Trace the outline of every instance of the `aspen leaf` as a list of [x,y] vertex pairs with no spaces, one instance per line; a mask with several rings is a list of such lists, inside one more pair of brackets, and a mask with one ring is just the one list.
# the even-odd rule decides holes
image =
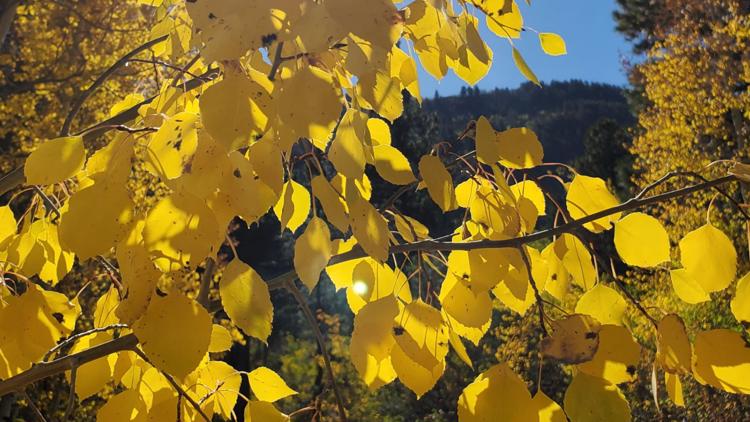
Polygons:
[[575,308],[575,313],[590,315],[602,324],[623,325],[623,318],[627,309],[627,303],[623,297],[613,289],[603,284],[599,283],[581,296],[578,301]]
[[333,187],[323,175],[314,176],[311,182],[312,191],[314,195],[320,202],[327,219],[331,224],[342,232],[347,232],[349,228],[349,217],[347,213],[348,209],[345,201],[340,194]]
[[513,422],[526,422],[538,419],[537,412],[530,395],[523,380],[514,373],[506,363],[499,363],[481,374],[463,390],[458,400],[458,422],[504,421]]
[[449,340],[452,348],[463,362],[473,369],[473,364],[463,343],[461,339],[455,331],[451,330]]
[[116,254],[121,276],[121,282],[123,286],[122,298],[115,311],[116,315],[122,322],[130,324],[136,321],[147,309],[161,275],[160,271],[155,267],[150,258],[149,253],[142,244],[131,244],[123,242],[116,248]]
[[165,181],[177,178],[182,175],[185,168],[193,157],[198,145],[197,127],[199,115],[187,112],[182,112],[166,120],[159,129],[152,137],[145,150],[146,158],[146,170]]
[[223,79],[217,83],[212,85],[201,95],[200,100],[201,119],[208,133],[229,152],[247,145],[266,129],[271,101],[270,92],[274,87],[265,76],[254,70],[250,70],[250,77],[226,65]]
[[512,50],[513,58],[514,63],[524,77],[538,86],[541,87],[541,84],[536,75],[528,65],[521,54],[519,50],[514,47]]
[[[77,373],[75,384],[75,391],[79,400],[83,400],[94,395],[99,393],[112,378],[114,362],[114,356],[110,356],[106,358],[94,360],[81,365],[76,369]],[[96,334],[84,337],[77,341],[71,349],[69,353],[77,353],[99,345],[112,339],[111,333],[96,333]],[[66,373],[69,383],[70,381],[70,374]]]
[[81,259],[87,259],[108,252],[127,233],[128,225],[132,219],[134,205],[123,185],[100,182],[90,186],[74,194],[69,201],[67,210],[61,218],[60,227],[60,241],[65,248],[73,252]]
[[249,401],[245,409],[244,417],[246,422],[288,422],[290,418],[275,408],[273,404],[261,401]]
[[371,118],[367,120],[367,126],[369,135],[372,142],[373,147],[391,145],[391,134],[390,129],[387,122],[381,119],[375,118]]
[[496,0],[485,1],[484,11],[487,15],[487,27],[499,37],[508,38],[519,39],[523,28],[523,17],[515,0],[506,1]]
[[734,297],[732,299],[730,304],[731,310],[736,319],[741,322],[750,322],[750,272],[740,279],[737,283]]
[[554,246],[555,253],[561,261],[567,272],[576,284],[585,290],[591,289],[596,282],[597,278],[596,268],[594,266],[591,254],[578,237],[567,233],[561,236],[555,241]]
[[[496,132],[489,121],[484,116],[480,116],[476,122],[475,136],[476,148],[476,156],[479,161],[486,164],[492,164],[500,160],[500,155],[497,136]],[[458,192],[458,187],[456,189]]]
[[411,217],[395,213],[394,218],[395,225],[397,230],[403,239],[408,242],[413,242],[419,239],[424,239],[429,237],[429,229],[417,220]]
[[212,328],[211,318],[205,309],[194,301],[177,292],[174,292],[163,297],[157,295],[153,297],[146,312],[133,326],[133,330],[140,342],[140,346],[155,366],[178,378],[182,378],[195,369],[208,351]]
[[331,235],[327,223],[323,220],[317,217],[313,217],[309,222],[303,234],[296,240],[294,250],[294,266],[298,276],[311,292],[317,284],[321,273],[324,270],[333,254],[333,246],[331,240]]
[[396,185],[406,185],[416,181],[409,162],[407,158],[397,149],[389,145],[381,145],[373,147],[373,152],[376,170],[381,177],[385,180]]
[[137,390],[126,390],[109,398],[105,404],[97,411],[97,422],[147,422],[147,415],[148,409]]
[[521,198],[526,198],[534,204],[538,216],[546,215],[546,200],[543,192],[536,182],[529,180],[524,180],[509,187],[511,191],[517,200],[521,201]]
[[[263,177],[257,173],[250,161],[237,150],[229,154],[229,167],[223,176],[218,197],[228,209],[229,214],[243,218],[250,225],[268,212],[270,208],[279,201],[279,192],[266,184]],[[222,218],[221,224],[222,228],[227,224],[229,219]],[[281,178],[270,183],[278,182],[276,189],[280,186]],[[216,211],[217,216],[221,215],[221,211]]]
[[399,313],[398,303],[392,294],[383,298],[365,304],[356,315],[354,321],[354,327],[350,344],[350,354],[353,363],[363,381],[371,388],[377,388],[390,382],[397,377],[390,362],[390,355],[395,343],[393,332],[394,319]]
[[227,351],[231,348],[233,341],[231,334],[226,328],[217,324],[212,325],[211,338],[208,351],[212,353],[217,353]]
[[674,291],[680,299],[689,304],[695,304],[709,301],[711,299],[709,295],[691,274],[686,269],[682,268],[680,269],[670,270],[670,277]]
[[[571,217],[576,220],[619,205],[619,201],[610,193],[603,179],[580,175],[576,175],[569,187],[566,198],[567,209]],[[609,216],[600,218],[592,222],[584,224],[584,227],[590,231],[597,233],[607,230],[620,218],[621,213],[615,213]]]
[[663,375],[665,375],[665,383],[667,392],[670,399],[676,406],[681,407],[685,407],[682,384],[679,375],[667,372]]
[[[294,74],[290,79],[276,83],[273,95],[277,104],[278,113],[284,127],[291,131],[289,142],[293,143],[299,138],[310,138],[319,149],[323,150],[340,116],[342,107],[340,96],[332,84],[332,79],[331,75],[313,66],[305,66]],[[301,92],[307,93],[301,96]]]
[[432,389],[444,372],[446,363],[443,361],[439,362],[433,367],[427,368],[411,358],[397,345],[392,349],[391,362],[395,372],[403,385],[416,394],[417,398],[419,398]]
[[422,178],[433,201],[445,212],[453,210],[457,208],[456,198],[452,178],[450,174],[438,157],[430,155],[425,155],[420,159],[419,166],[419,170]]
[[154,263],[164,272],[173,271],[183,268],[184,266],[195,267],[207,256],[213,252],[217,238],[221,238],[224,231],[220,231],[214,214],[202,200],[185,191],[177,191],[164,198],[151,209],[146,218],[143,233],[144,244],[154,257]]
[[282,229],[287,228],[293,232],[302,225],[309,215],[311,207],[311,201],[310,194],[304,186],[292,180],[288,180],[284,185],[280,198],[273,209],[278,218],[281,223]]
[[27,184],[34,185],[47,185],[61,182],[76,175],[83,168],[86,156],[82,136],[73,136],[54,139],[43,142],[33,151],[25,161],[24,172]]
[[469,327],[480,327],[487,323],[491,318],[492,314],[492,302],[487,292],[480,289],[473,289],[474,285],[459,278],[450,271],[441,285],[439,297],[440,302],[443,308],[449,315],[462,324]]
[[549,55],[554,56],[558,56],[567,54],[566,44],[564,40],[560,35],[553,33],[539,33],[539,38],[541,46],[544,52]]
[[509,168],[531,168],[542,164],[543,154],[543,148],[536,135],[533,131],[527,128],[513,128],[497,133],[497,147],[500,158],[500,163]]
[[233,323],[239,327],[244,333],[265,342],[271,333],[273,318],[273,309],[267,284],[260,277],[251,267],[236,259],[226,267],[219,287],[222,304]]
[[13,212],[9,206],[5,205],[5,206],[0,207],[0,244],[4,243],[4,242],[15,234],[17,229],[17,223]]
[[71,303],[65,295],[56,292],[46,291],[34,284],[30,284],[28,290],[20,296],[8,296],[3,298],[4,306],[0,307],[0,362],[0,379],[6,379],[30,368],[32,364],[40,360],[48,350],[52,348],[62,337],[67,336],[73,331],[80,308],[76,303]]
[[681,373],[691,371],[692,351],[690,341],[687,335],[684,323],[680,317],[674,314],[669,314],[660,320],[657,327],[657,360],[667,372],[676,373]]
[[601,329],[601,324],[588,315],[573,314],[552,323],[553,332],[550,336],[543,339],[540,348],[543,354],[564,363],[575,364],[586,362],[594,357],[600,342],[599,333]]
[[367,200],[358,197],[349,203],[352,232],[358,243],[368,255],[377,260],[383,262],[388,258],[389,246],[389,232],[387,220]]
[[299,393],[289,388],[285,382],[277,373],[266,367],[260,367],[255,369],[248,374],[248,379],[250,387],[257,398],[262,401],[271,403],[284,398],[294,395]]
[[336,135],[330,146],[328,153],[328,157],[333,164],[336,170],[348,178],[357,179],[363,175],[366,162],[365,150],[364,143],[366,142],[367,130],[367,116],[363,113],[357,110],[349,108],[345,113],[336,131]]
[[339,24],[358,36],[383,48],[389,49],[401,36],[402,25],[398,15],[398,11],[391,0],[372,0],[355,7],[351,7],[351,3],[346,0],[329,0],[326,4],[327,9]]
[[694,340],[692,368],[696,380],[702,384],[707,384],[731,393],[750,394],[750,351],[745,340],[739,333],[725,329],[717,329],[698,333]]
[[613,325],[603,325],[599,332],[599,344],[593,359],[578,365],[578,369],[585,373],[602,378],[614,384],[629,382],[635,379],[637,365],[640,358],[641,348],[633,338],[631,333],[625,327]]
[[403,114],[404,106],[400,80],[385,72],[379,70],[375,70],[360,76],[357,87],[360,94],[360,101],[364,102],[366,106],[374,111],[380,116],[392,122]]
[[533,406],[537,409],[539,420],[539,422],[567,422],[567,418],[562,408],[556,402],[551,399],[543,392],[540,389],[532,399]]
[[681,261],[687,272],[703,289],[707,293],[720,291],[728,287],[735,278],[737,269],[737,254],[731,240],[720,230],[710,224],[707,224],[687,234],[679,243]]
[[493,52],[481,37],[478,28],[478,19],[467,12],[463,12],[458,18],[457,33],[465,42],[458,45],[457,59],[451,59],[449,64],[459,78],[463,80],[468,84],[474,86],[488,74],[492,64]]
[[574,377],[565,393],[564,402],[564,410],[571,422],[598,422],[602,421],[621,422],[629,422],[631,418],[630,408],[623,394],[617,386],[601,378],[579,372]]
[[197,379],[194,392],[196,396],[201,397],[202,404],[202,408],[211,410],[209,413],[217,413],[227,420],[231,419],[233,410],[237,401],[242,380],[242,375],[231,366],[224,362],[218,361],[210,361],[200,367],[197,373]]
[[643,213],[636,212],[629,214],[615,223],[614,242],[618,253],[626,264],[641,267],[653,267],[670,260],[670,248],[669,237],[666,231],[659,221],[653,217]]

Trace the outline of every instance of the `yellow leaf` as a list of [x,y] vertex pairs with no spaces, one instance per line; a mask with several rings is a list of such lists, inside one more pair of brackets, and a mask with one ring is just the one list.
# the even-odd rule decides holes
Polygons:
[[217,239],[223,239],[223,231],[219,229],[217,221],[211,209],[200,199],[185,191],[177,191],[166,197],[154,206],[147,215],[143,232],[144,244],[154,258],[154,262],[163,272],[176,271],[186,266],[195,267],[206,257],[215,251]]
[[374,111],[380,116],[392,122],[402,115],[403,111],[403,99],[400,81],[396,78],[385,72],[380,70],[374,70],[360,76],[357,86],[360,95],[359,99],[364,102],[366,106]]
[[88,176],[96,182],[108,181],[110,183],[125,183],[130,175],[132,166],[132,160],[134,152],[135,137],[123,134],[117,134],[114,139],[105,146],[96,151],[87,161],[85,169]]
[[127,232],[134,210],[134,205],[124,185],[99,182],[74,194],[68,202],[68,211],[64,212],[60,222],[60,242],[67,249],[75,253],[81,260],[90,258],[108,252]]
[[294,267],[300,280],[305,284],[310,291],[317,285],[321,272],[324,270],[333,254],[333,248],[330,231],[326,222],[318,217],[313,217],[309,222],[303,234],[296,240],[294,248]]
[[711,299],[709,295],[691,274],[686,269],[682,268],[669,271],[673,289],[679,298],[689,304],[695,304],[710,301]]
[[668,233],[657,219],[646,214],[637,212],[629,214],[615,223],[614,242],[618,253],[625,263],[629,265],[643,267],[653,267],[670,260],[670,246]]
[[739,280],[736,287],[735,294],[730,303],[732,313],[739,322],[750,322],[750,273],[748,273]]
[[[116,358],[113,354],[108,357],[97,359],[79,366],[76,370],[75,392],[79,400],[84,400],[100,392],[112,378],[114,362]],[[112,340],[112,335],[109,333],[97,333],[89,336],[85,336],[76,342],[70,351],[71,354],[80,352]],[[66,376],[70,382],[70,373],[67,371]]]
[[377,260],[382,262],[387,260],[389,251],[389,232],[387,220],[374,208],[370,202],[360,197],[356,197],[349,202],[352,232],[358,243],[368,255]]
[[487,16],[487,27],[499,37],[508,38],[520,38],[521,31],[523,30],[523,17],[515,0],[505,1],[507,0],[489,0],[484,2],[485,4],[483,8]]
[[62,294],[45,290],[34,284],[29,284],[28,290],[20,296],[8,296],[3,298],[5,305],[0,308],[0,362],[0,379],[6,379],[30,368],[32,364],[40,360],[48,350],[55,346],[62,337],[67,336],[73,331],[80,308],[76,303],[72,303]]
[[564,40],[560,35],[553,33],[539,33],[539,38],[541,46],[544,52],[549,55],[554,56],[566,55],[567,53],[566,44]]
[[140,345],[153,364],[162,370],[178,378],[184,377],[195,369],[208,351],[212,328],[211,318],[207,311],[194,301],[177,292],[174,292],[163,297],[157,295],[153,297],[146,312],[133,326],[133,331],[140,341]]
[[469,367],[473,369],[473,364],[463,343],[460,337],[455,331],[451,329],[450,334],[449,340],[451,345],[453,349],[462,361],[468,365]]
[[589,315],[593,317],[602,324],[623,325],[623,318],[627,309],[627,304],[624,298],[612,288],[599,283],[581,296],[578,301],[575,308],[576,313]]
[[299,138],[310,138],[319,149],[323,150],[339,118],[342,108],[340,95],[334,87],[331,75],[313,66],[304,66],[289,79],[276,83],[273,95],[277,104],[279,117],[285,130],[289,131],[287,142],[291,145]]
[[[602,179],[580,175],[576,175],[574,179],[569,186],[566,199],[566,205],[571,217],[576,220],[619,205],[619,201],[611,194],[607,188],[606,184]],[[584,227],[593,232],[598,233],[609,229],[615,222],[619,220],[621,213],[615,213],[584,224]]]
[[565,233],[556,240],[554,244],[554,249],[557,256],[561,261],[567,272],[572,278],[575,283],[585,290],[591,289],[595,284],[597,280],[597,274],[591,254],[582,242],[575,236],[571,234]]
[[562,319],[552,322],[553,333],[542,340],[540,349],[543,354],[563,362],[571,364],[575,364],[587,362],[593,358],[599,345],[599,334],[601,327],[600,323],[587,315],[573,314]]
[[685,407],[682,384],[679,375],[666,372],[665,375],[665,383],[668,395],[674,404],[679,407]]
[[126,390],[109,398],[105,404],[97,411],[97,422],[147,422],[147,414],[148,410],[138,391],[136,390]]
[[668,314],[658,323],[657,332],[657,360],[667,372],[685,373],[691,371],[692,351],[691,345],[687,335],[684,323],[680,317],[674,314]]
[[[270,208],[279,201],[279,191],[273,190],[255,170],[251,162],[237,150],[229,154],[230,168],[223,176],[218,197],[226,205],[231,216],[240,216],[249,224],[251,224],[267,213]],[[222,230],[231,218],[227,219],[222,218]],[[216,215],[222,215],[218,211]]]
[[457,209],[456,196],[451,175],[438,157],[431,155],[424,155],[419,162],[419,170],[422,178],[427,187],[429,195],[436,204],[445,212]]
[[[195,383],[195,389],[191,392],[196,396],[201,398],[202,408],[209,414],[215,412],[219,414],[226,420],[230,420],[239,395],[240,388],[242,381],[242,375],[231,366],[224,362],[218,361],[209,361],[197,371],[197,380]],[[194,420],[199,419],[196,417],[190,419]]]
[[147,309],[161,275],[160,271],[155,267],[151,260],[148,252],[142,244],[127,244],[123,242],[116,248],[116,256],[120,271],[123,288],[121,301],[116,308],[116,315],[123,323],[133,324]]
[[297,392],[291,389],[277,373],[266,367],[260,367],[255,369],[248,374],[248,379],[251,389],[257,398],[262,401],[271,403],[290,396],[298,394]]
[[413,242],[419,239],[424,239],[429,237],[429,229],[417,220],[408,216],[400,214],[395,214],[394,219],[395,225],[397,230],[403,239],[408,242]]
[[266,130],[268,124],[271,102],[270,92],[273,88],[272,83],[262,74],[250,68],[248,75],[230,66],[225,66],[223,79],[210,87],[201,95],[200,102],[201,120],[209,134],[228,151],[232,151],[247,145]]
[[245,421],[250,422],[289,422],[290,418],[276,409],[273,404],[261,401],[249,401],[244,412]]
[[514,46],[512,50],[513,55],[513,59],[514,63],[524,77],[525,77],[536,85],[542,87],[536,75],[528,65],[522,56],[520,52]]
[[502,363],[493,366],[481,374],[463,390],[458,400],[458,422],[467,422],[498,421],[509,422],[525,422],[538,420],[537,411],[524,382],[518,375],[513,372],[507,364]]
[[693,373],[696,380],[702,384],[707,384],[731,393],[750,394],[750,351],[744,338],[738,333],[725,329],[712,330],[700,332],[695,338],[693,353]]
[[394,320],[399,312],[399,306],[395,296],[391,295],[365,304],[355,316],[354,327],[350,344],[350,351],[352,362],[363,380],[370,388],[377,388],[392,381],[396,376],[390,363],[390,355],[395,342],[393,332]]
[[710,224],[707,224],[687,234],[679,243],[681,262],[687,272],[703,289],[707,293],[721,291],[728,287],[735,278],[737,269],[737,254],[731,240],[720,230]]
[[466,11],[458,17],[458,34],[465,43],[459,45],[456,59],[451,58],[449,63],[456,75],[470,85],[475,85],[486,76],[492,66],[493,52],[486,43],[482,39],[478,29],[478,19]]
[[302,225],[309,215],[311,207],[311,201],[310,194],[304,186],[292,180],[288,180],[284,185],[280,198],[273,209],[278,218],[281,223],[282,229],[287,228],[293,232]]
[[476,122],[475,136],[476,148],[476,156],[479,161],[486,164],[493,164],[500,160],[500,156],[497,133],[496,132],[489,121],[484,116],[480,116]]
[[217,353],[227,351],[232,347],[233,341],[231,334],[226,328],[215,323],[212,327],[211,338],[208,351],[212,353]]
[[273,309],[267,284],[261,278],[253,268],[236,259],[226,266],[219,288],[223,307],[232,322],[236,325],[246,334],[265,342],[272,331]]
[[16,234],[17,227],[17,223],[13,212],[9,206],[5,205],[5,206],[0,207],[0,244],[2,244],[11,237]]
[[374,147],[377,146],[391,145],[391,134],[390,129],[387,122],[381,119],[375,118],[371,118],[367,120],[367,125],[370,138]]
[[546,200],[543,192],[536,182],[529,180],[524,180],[509,187],[517,200],[521,201],[521,198],[526,198],[534,204],[538,216],[546,215]]
[[373,148],[374,159],[375,161],[374,165],[379,175],[385,180],[396,185],[406,185],[416,181],[409,160],[397,149],[389,145],[380,145]]
[[567,418],[562,408],[557,403],[552,400],[543,392],[540,389],[532,399],[533,406],[537,409],[539,420],[539,422],[567,422]]
[[335,138],[331,143],[328,153],[328,157],[338,172],[348,178],[357,179],[361,177],[364,172],[366,161],[364,144],[367,142],[366,137],[368,133],[366,124],[367,116],[363,113],[357,110],[349,108],[346,112],[341,121],[337,129]]
[[630,422],[631,418],[630,408],[626,399],[618,387],[601,378],[579,372],[574,377],[565,394],[564,401],[564,409],[571,422],[599,422],[603,421],[614,422]]
[[641,348],[633,338],[631,333],[625,327],[613,325],[603,325],[599,333],[599,345],[593,359],[577,366],[579,370],[590,375],[600,377],[614,384],[629,382],[635,379],[637,366],[640,356]]
[[43,142],[32,152],[26,160],[24,168],[24,174],[26,178],[26,183],[30,185],[47,185],[61,182],[74,176],[83,168],[86,156],[82,136],[73,136],[54,139]]
[[500,158],[500,163],[506,167],[511,168],[531,168],[542,164],[543,156],[543,148],[536,135],[533,131],[527,128],[512,128],[497,134],[497,147]]
[[455,320],[468,327],[480,327],[487,323],[491,318],[492,314],[492,302],[488,292],[482,290],[476,291],[472,289],[473,285],[454,275],[454,273],[449,271],[441,286],[440,290],[439,299],[443,309]]
[[145,148],[146,160],[146,170],[165,181],[177,178],[182,175],[184,170],[193,157],[198,145],[198,136],[197,132],[198,116],[188,112],[182,112],[166,120],[152,138]]
[[319,175],[312,178],[311,185],[312,191],[315,197],[319,200],[328,221],[341,232],[347,232],[349,228],[349,217],[347,213],[347,208],[346,203],[339,192],[337,192],[323,175]]

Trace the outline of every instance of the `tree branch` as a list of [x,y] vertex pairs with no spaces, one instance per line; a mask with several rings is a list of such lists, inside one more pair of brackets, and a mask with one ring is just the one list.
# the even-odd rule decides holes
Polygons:
[[60,136],[69,136],[70,130],[73,120],[78,113],[85,102],[106,80],[120,68],[124,66],[135,56],[157,44],[158,44],[168,39],[169,35],[165,35],[149,41],[137,47],[122,57],[100,75],[75,101],[71,107],[70,111],[66,117],[60,132]]

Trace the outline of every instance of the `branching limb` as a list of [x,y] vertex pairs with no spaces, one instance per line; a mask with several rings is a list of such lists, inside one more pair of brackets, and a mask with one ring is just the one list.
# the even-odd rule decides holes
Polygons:
[[128,328],[127,324],[113,324],[103,327],[95,328],[87,331],[76,334],[68,338],[51,349],[46,353],[42,360],[44,362],[48,361],[48,360],[54,353],[63,348],[73,343],[79,339],[93,334],[114,330]]

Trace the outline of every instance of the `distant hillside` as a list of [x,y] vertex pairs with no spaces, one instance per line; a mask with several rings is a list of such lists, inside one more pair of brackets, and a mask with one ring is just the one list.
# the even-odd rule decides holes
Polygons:
[[623,126],[630,126],[634,121],[621,88],[610,85],[577,81],[563,82],[554,82],[541,88],[529,83],[514,89],[496,89],[492,91],[480,91],[470,88],[463,89],[461,95],[428,99],[424,101],[423,110],[436,113],[441,137],[451,139],[463,130],[468,122],[482,115],[486,116],[497,130],[526,125],[536,132],[545,148],[545,161],[570,163],[584,153],[583,140],[587,130],[606,117]]

